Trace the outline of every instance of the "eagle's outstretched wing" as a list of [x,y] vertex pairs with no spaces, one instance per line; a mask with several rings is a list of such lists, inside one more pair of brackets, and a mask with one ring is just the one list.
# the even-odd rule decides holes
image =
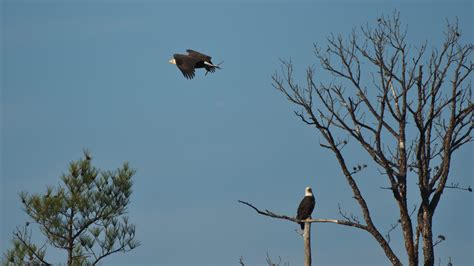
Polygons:
[[192,79],[195,75],[195,67],[196,63],[200,61],[199,59],[193,57],[187,56],[189,55],[174,54],[173,56],[176,61],[176,65],[187,79]]
[[211,63],[212,63],[211,60],[212,58],[209,56],[205,54],[195,51],[191,49],[187,49],[188,55],[191,57],[197,58],[204,61]]

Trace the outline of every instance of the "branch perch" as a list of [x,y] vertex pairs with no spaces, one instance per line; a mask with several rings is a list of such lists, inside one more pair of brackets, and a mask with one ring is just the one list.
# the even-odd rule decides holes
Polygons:
[[329,219],[312,219],[300,220],[290,216],[277,214],[273,212],[266,209],[263,211],[259,209],[252,204],[241,200],[237,201],[248,206],[253,209],[259,214],[273,218],[286,220],[291,221],[297,223],[303,222],[306,223],[332,223],[337,224],[354,227],[365,230],[367,230],[366,226],[359,223],[354,222],[345,220]]

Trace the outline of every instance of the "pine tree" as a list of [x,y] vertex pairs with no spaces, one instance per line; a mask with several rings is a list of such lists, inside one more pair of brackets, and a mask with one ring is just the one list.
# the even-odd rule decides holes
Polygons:
[[[129,167],[128,163],[124,163],[122,167],[114,171],[103,171],[92,166],[92,158],[88,152],[84,152],[84,158],[70,163],[68,173],[61,176],[62,183],[55,187],[47,187],[44,194],[30,194],[24,191],[19,194],[25,211],[31,219],[33,223],[27,222],[23,227],[17,227],[12,241],[13,247],[4,254],[4,265],[32,264],[36,265],[40,264],[49,265],[46,259],[46,247],[49,246],[66,251],[67,255],[67,265],[95,265],[104,258],[114,253],[121,252],[127,252],[141,245],[135,238],[135,225],[130,223],[126,214],[132,191],[132,177],[136,172]],[[40,231],[46,238],[45,244],[39,246],[32,243],[31,238],[33,225],[38,225]]]

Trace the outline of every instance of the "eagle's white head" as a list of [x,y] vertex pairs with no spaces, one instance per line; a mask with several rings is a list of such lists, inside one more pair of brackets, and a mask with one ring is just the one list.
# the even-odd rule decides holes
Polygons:
[[306,187],[305,192],[305,196],[313,196],[312,190],[311,187]]
[[169,63],[172,64],[176,65],[176,60],[173,58],[169,60]]

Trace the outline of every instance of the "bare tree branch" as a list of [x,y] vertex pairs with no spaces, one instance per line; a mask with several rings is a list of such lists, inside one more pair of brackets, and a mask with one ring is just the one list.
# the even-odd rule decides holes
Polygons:
[[243,201],[239,200],[237,201],[241,203],[248,206],[256,211],[258,214],[273,218],[286,220],[291,221],[297,223],[303,222],[308,223],[333,223],[348,226],[355,227],[360,229],[367,230],[366,226],[358,223],[352,222],[347,220],[327,219],[313,219],[299,220],[293,217],[288,216],[284,215],[280,215],[268,210],[263,211],[259,209],[250,203]]

